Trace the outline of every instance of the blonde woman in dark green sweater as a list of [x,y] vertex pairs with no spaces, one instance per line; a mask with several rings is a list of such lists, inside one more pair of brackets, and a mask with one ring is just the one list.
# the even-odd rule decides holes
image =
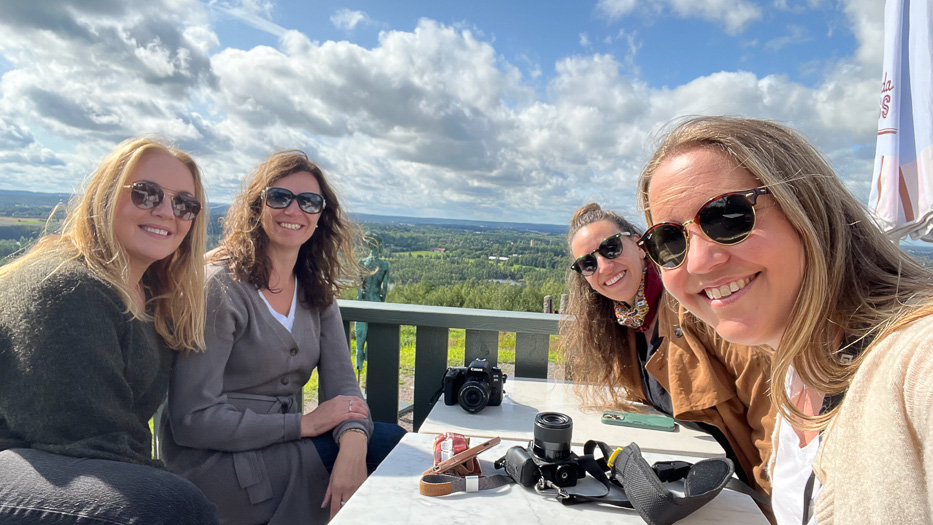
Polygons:
[[176,351],[203,348],[204,302],[201,257],[206,243],[205,217],[200,212],[204,196],[198,167],[188,155],[149,139],[132,139],[121,144],[103,160],[70,210],[61,235],[47,235],[18,260],[0,268],[0,523],[9,524],[46,522],[63,523],[216,523],[216,510],[191,483],[160,468],[162,463],[151,459],[151,434],[147,423],[166,396],[169,370]]

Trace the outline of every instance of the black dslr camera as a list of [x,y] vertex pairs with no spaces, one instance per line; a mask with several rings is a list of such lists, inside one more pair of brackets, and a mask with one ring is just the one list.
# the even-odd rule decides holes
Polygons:
[[452,405],[459,402],[460,406],[467,411],[473,413],[479,412],[488,405],[493,406],[501,406],[504,382],[507,376],[497,367],[493,367],[484,359],[475,359],[466,367],[451,367],[446,371],[443,381],[444,400],[446,405]]
[[575,486],[578,479],[584,478],[586,474],[584,467],[579,463],[577,455],[571,451],[572,419],[567,415],[556,412],[541,412],[536,415],[534,425],[534,438],[527,447],[516,446],[509,449],[504,457],[494,463],[495,468],[504,468],[513,480],[524,486],[531,486],[542,480],[548,481],[559,487]]

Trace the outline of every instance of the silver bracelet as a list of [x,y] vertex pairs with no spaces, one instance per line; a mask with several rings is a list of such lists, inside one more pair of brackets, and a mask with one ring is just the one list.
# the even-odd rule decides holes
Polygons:
[[359,428],[353,427],[344,430],[338,435],[337,442],[338,446],[340,443],[340,441],[344,434],[351,432],[355,432],[364,435],[368,443],[369,435],[363,430]]

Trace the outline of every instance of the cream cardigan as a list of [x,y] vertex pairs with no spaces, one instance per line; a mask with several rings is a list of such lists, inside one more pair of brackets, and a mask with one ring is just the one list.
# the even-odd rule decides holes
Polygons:
[[815,507],[817,523],[877,523],[916,524],[933,522],[933,315],[916,322],[877,342],[855,376],[838,413],[824,435],[815,469],[823,486]]

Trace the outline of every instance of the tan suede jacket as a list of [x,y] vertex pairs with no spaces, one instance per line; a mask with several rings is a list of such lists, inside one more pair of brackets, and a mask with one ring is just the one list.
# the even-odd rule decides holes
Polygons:
[[[770,494],[770,481],[767,476],[766,468],[771,452],[771,436],[775,421],[776,411],[769,398],[769,384],[771,369],[771,353],[765,349],[731,344],[722,340],[714,331],[678,305],[665,291],[659,302],[659,334],[663,339],[662,344],[646,365],[646,370],[670,393],[674,417],[680,420],[706,423],[717,427],[726,437],[740,464],[736,466],[753,479],[753,488],[765,494]],[[636,363],[634,332],[630,330],[631,362]],[[632,384],[641,384],[640,377],[632,377]],[[637,368],[631,366],[631,373],[638,374]]]

